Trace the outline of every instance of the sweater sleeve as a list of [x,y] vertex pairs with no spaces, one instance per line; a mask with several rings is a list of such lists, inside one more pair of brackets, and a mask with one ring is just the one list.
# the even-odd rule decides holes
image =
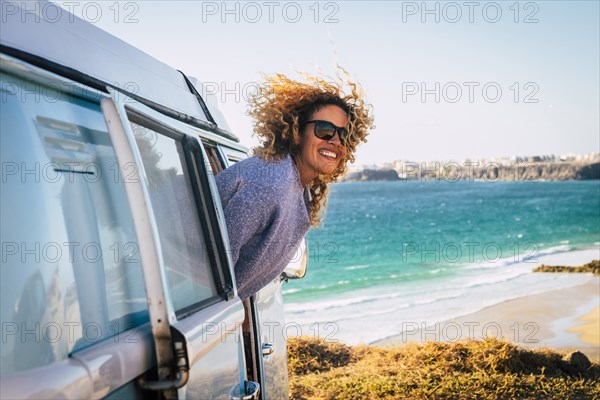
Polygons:
[[[273,195],[271,186],[265,185],[258,181],[247,182],[243,179],[237,179],[234,173],[228,174],[226,169],[216,177],[217,184],[222,201],[223,208],[230,244],[233,265],[237,264],[241,250],[253,237],[258,236],[268,227],[276,210],[277,198]],[[238,286],[242,283],[238,282]]]

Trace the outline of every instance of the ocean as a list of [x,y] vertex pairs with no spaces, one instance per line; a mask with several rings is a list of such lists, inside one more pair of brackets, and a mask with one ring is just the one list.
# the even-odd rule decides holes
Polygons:
[[308,231],[309,269],[305,278],[287,283],[283,288],[287,323],[296,325],[301,334],[354,344],[369,343],[396,335],[413,326],[429,325],[475,312],[491,305],[515,298],[579,284],[588,278],[569,274],[533,274],[530,270],[551,256],[563,256],[583,250],[587,262],[600,257],[600,181],[538,182],[502,182],[393,181],[389,182],[343,182],[331,186],[328,206],[322,227]]

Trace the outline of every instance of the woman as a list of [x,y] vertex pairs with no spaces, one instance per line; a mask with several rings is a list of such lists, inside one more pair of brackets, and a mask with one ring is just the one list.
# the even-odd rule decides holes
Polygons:
[[239,296],[243,301],[280,275],[290,261],[310,226],[318,227],[326,205],[329,183],[334,182],[345,172],[347,161],[354,162],[354,152],[359,142],[366,142],[366,137],[373,124],[370,105],[364,104],[361,87],[345,79],[351,89],[349,93],[342,92],[342,79],[338,77],[339,84],[333,84],[319,78],[307,76],[306,82],[294,81],[280,74],[265,78],[265,83],[250,100],[250,116],[254,118],[254,133],[261,139],[261,145],[253,150],[254,156],[238,163],[220,173],[216,178],[224,210]]

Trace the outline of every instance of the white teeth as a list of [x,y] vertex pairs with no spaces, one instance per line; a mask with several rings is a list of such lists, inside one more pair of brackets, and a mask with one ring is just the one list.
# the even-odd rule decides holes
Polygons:
[[337,158],[337,154],[333,152],[325,150],[320,150],[319,153],[323,155],[328,157]]

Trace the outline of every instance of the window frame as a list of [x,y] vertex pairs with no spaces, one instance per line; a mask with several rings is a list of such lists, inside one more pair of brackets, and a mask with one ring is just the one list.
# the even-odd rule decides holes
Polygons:
[[[138,376],[153,368],[156,364],[154,344],[150,323],[143,324],[102,339],[83,348],[72,350],[65,359],[31,369],[4,373],[0,377],[0,397],[13,398],[26,398],[42,392],[68,399],[89,398],[109,395],[119,388],[129,383]],[[0,72],[16,79],[35,83],[100,106],[102,101],[112,98],[109,93],[72,80],[0,52]],[[106,370],[127,371],[114,380],[107,382],[101,373]],[[101,110],[102,115],[106,118],[105,111]],[[115,357],[116,353],[123,357]],[[117,146],[113,143],[113,149]]]
[[[201,310],[223,301],[232,300],[234,293],[233,280],[226,254],[226,248],[219,226],[214,196],[209,180],[209,175],[213,175],[211,170],[207,168],[208,158],[195,133],[195,128],[157,113],[134,100],[127,99],[125,106],[128,124],[134,123],[164,135],[178,142],[182,147],[185,164],[190,180],[194,203],[198,214],[202,237],[206,245],[211,270],[217,294],[201,301],[190,305],[178,310],[171,310],[179,321]],[[167,286],[166,293],[171,299],[169,288]],[[160,267],[164,270],[164,265]],[[168,285],[168,281],[164,283]]]
[[237,162],[249,157],[247,153],[240,150],[229,147],[222,144],[217,144],[216,147],[221,157],[222,163],[224,163],[224,169],[232,165]]

